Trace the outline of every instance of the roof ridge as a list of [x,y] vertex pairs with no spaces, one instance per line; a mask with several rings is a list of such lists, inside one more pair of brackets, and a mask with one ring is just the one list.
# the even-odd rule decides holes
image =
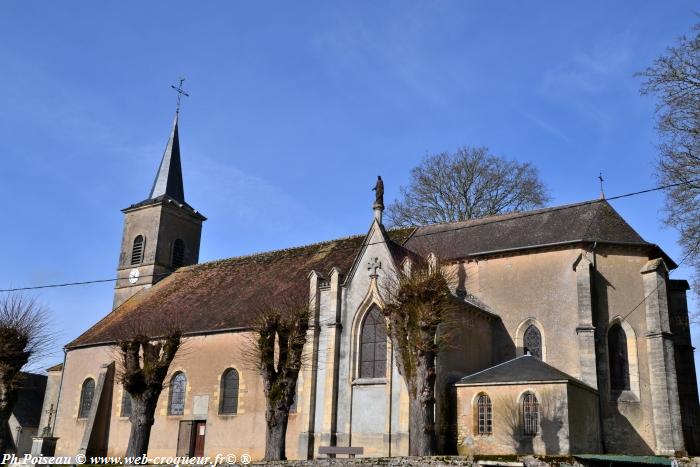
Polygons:
[[506,213],[456,221],[445,222],[430,224],[410,226],[417,229],[447,226],[458,224],[476,224],[488,222],[491,223],[506,221],[523,217],[559,210],[582,206],[584,205],[605,202],[608,204],[606,199],[594,199],[592,200],[540,208],[524,211],[514,211]]
[[496,365],[492,366],[471,374],[467,375],[466,375],[459,380],[460,381],[480,374],[498,367],[514,361],[524,357],[531,357],[531,355],[524,354],[508,360],[507,360]]
[[[191,270],[206,266],[210,266],[225,262],[252,259],[256,257],[260,257],[309,248],[314,247],[320,247],[338,242],[353,240],[366,237],[366,234],[353,234],[333,239],[283,248],[255,252],[242,255],[212,260],[187,266],[179,269],[182,270]],[[414,229],[411,227],[397,227],[386,230],[389,233],[403,230]]]

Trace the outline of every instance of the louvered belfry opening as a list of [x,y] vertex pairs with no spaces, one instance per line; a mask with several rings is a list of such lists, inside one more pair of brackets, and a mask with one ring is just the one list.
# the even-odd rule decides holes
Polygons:
[[132,250],[131,261],[131,265],[137,265],[141,263],[143,259],[143,253],[144,249],[145,239],[143,235],[138,235],[134,240]]
[[173,245],[171,265],[173,268],[177,268],[181,267],[184,263],[184,259],[185,247],[183,239],[176,239]]

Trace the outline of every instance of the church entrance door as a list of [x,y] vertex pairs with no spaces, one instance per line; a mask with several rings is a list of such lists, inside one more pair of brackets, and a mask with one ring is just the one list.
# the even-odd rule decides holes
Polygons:
[[204,447],[206,431],[206,421],[195,421],[193,433],[194,437],[194,444],[193,455],[196,457],[204,457]]

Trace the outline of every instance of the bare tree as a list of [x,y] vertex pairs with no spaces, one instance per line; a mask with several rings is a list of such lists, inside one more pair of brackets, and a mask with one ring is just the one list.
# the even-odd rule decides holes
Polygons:
[[38,304],[35,298],[29,298],[20,294],[8,294],[0,296],[0,453],[8,453],[13,449],[8,422],[18,397],[18,392],[21,387],[23,375],[22,370],[31,360],[43,355],[48,348],[49,341],[46,331],[48,325],[47,314],[44,308]]
[[385,286],[387,301],[384,312],[388,324],[387,329],[396,357],[397,367],[407,386],[409,398],[409,454],[417,456],[432,455],[436,454],[435,407],[436,356],[449,340],[447,333],[438,333],[439,328],[447,323],[450,315],[457,307],[457,299],[450,293],[448,277],[438,266],[427,268],[417,267],[409,274],[400,273],[395,284],[389,280]]
[[172,324],[166,325],[138,321],[127,326],[116,348],[120,360],[119,379],[131,399],[131,412],[130,417],[131,429],[125,457],[136,458],[147,454],[158,399],[165,385],[165,380],[172,362],[182,345],[182,334],[179,326]]
[[254,326],[251,342],[251,347],[246,353],[246,357],[251,365],[259,370],[263,379],[266,402],[266,431],[265,460],[286,460],[286,433],[290,408],[294,402],[298,376],[304,362],[304,352],[311,315],[311,305],[307,294],[302,291],[286,291],[288,292],[261,302],[257,310],[258,318]]
[[529,163],[523,163],[490,154],[487,148],[462,147],[453,153],[443,153],[426,156],[418,167],[412,168],[409,186],[400,188],[401,199],[395,201],[387,208],[387,217],[393,226],[408,226],[458,221],[541,207],[549,200],[546,188],[539,178],[537,169]]
[[639,74],[644,80],[641,90],[643,95],[654,95],[657,99],[657,129],[661,138],[657,168],[657,176],[661,184],[680,184],[666,191],[665,220],[667,224],[678,229],[680,233],[680,243],[689,262],[695,269],[697,282],[700,278],[700,183],[690,181],[700,179],[700,22],[692,28],[692,37],[680,36],[676,45],[668,48],[665,54],[655,60],[651,66]]

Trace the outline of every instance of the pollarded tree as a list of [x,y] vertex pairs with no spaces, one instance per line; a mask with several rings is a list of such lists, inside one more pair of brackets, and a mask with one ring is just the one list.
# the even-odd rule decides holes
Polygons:
[[657,168],[657,176],[661,184],[666,185],[676,184],[666,192],[666,223],[680,231],[680,242],[686,256],[695,269],[696,279],[700,286],[700,182],[696,181],[700,178],[700,22],[693,27],[693,33],[691,37],[682,36],[676,45],[667,49],[665,54],[655,60],[653,64],[639,75],[645,79],[641,89],[642,93],[657,96],[657,128],[661,138]]
[[400,188],[401,197],[390,204],[386,215],[393,226],[409,226],[459,221],[541,207],[549,200],[546,188],[539,178],[537,169],[529,163],[523,163],[490,154],[487,148],[462,147],[453,153],[441,153],[425,157],[419,166],[412,169],[409,186]]
[[11,438],[8,422],[14,408],[23,379],[22,370],[31,360],[41,356],[48,347],[49,341],[46,331],[48,324],[47,315],[45,309],[39,305],[36,299],[13,293],[0,296],[0,453],[9,453],[13,446],[8,443]]
[[409,454],[416,456],[434,455],[436,451],[435,408],[436,357],[441,348],[448,343],[449,336],[447,332],[438,332],[448,321],[451,315],[458,307],[457,300],[450,291],[448,278],[439,266],[427,268],[417,268],[408,274],[400,273],[396,282],[386,286],[387,303],[384,309],[384,313],[387,320],[387,328],[395,355],[397,367],[407,386],[409,398]]
[[165,380],[172,362],[182,345],[182,333],[178,327],[161,328],[161,333],[152,330],[152,326],[135,326],[131,325],[131,332],[125,333],[125,337],[120,340],[117,347],[121,364],[119,373],[119,377],[124,389],[131,396],[131,414],[129,418],[131,425],[129,440],[125,456],[134,458],[146,455],[149,445],[151,430],[155,420],[154,416],[159,396],[164,388]]
[[283,298],[266,300],[261,303],[258,310],[258,318],[254,326],[252,345],[248,355],[249,362],[260,371],[263,381],[266,404],[266,431],[265,460],[286,460],[286,447],[285,443],[289,412],[294,402],[298,376],[304,362],[304,347],[307,341],[311,311],[310,302],[307,295],[300,291],[285,293]]

